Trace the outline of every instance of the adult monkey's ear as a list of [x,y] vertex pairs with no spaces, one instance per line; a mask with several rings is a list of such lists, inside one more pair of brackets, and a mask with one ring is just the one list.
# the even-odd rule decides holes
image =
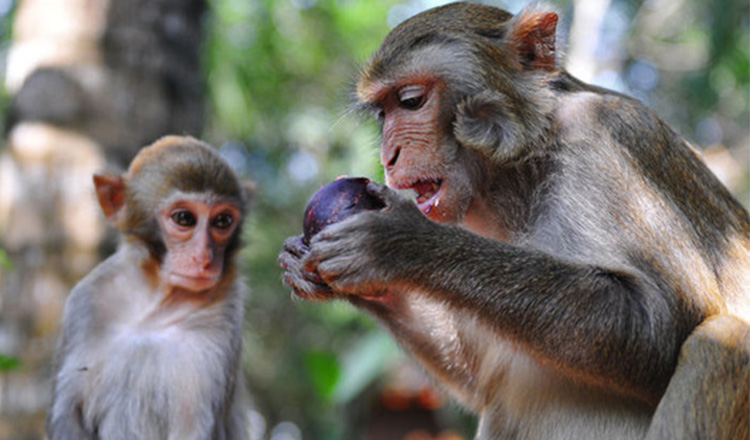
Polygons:
[[523,123],[519,120],[517,110],[506,96],[494,91],[485,91],[467,98],[456,107],[456,121],[454,125],[454,135],[461,144],[491,158],[499,163],[504,163],[517,157],[521,154],[526,134]]
[[540,70],[553,71],[556,66],[556,28],[559,16],[553,12],[521,12],[512,22],[509,34],[509,44],[516,49],[521,66],[527,70]]
[[125,188],[125,184],[123,178],[119,176],[106,175],[100,174],[94,174],[93,179],[98,200],[102,210],[105,216],[110,223],[116,226],[125,203],[125,198],[124,194]]
[[[543,120],[536,116],[532,118],[525,116],[523,104],[513,100],[504,94],[489,90],[468,97],[457,106],[454,134],[461,144],[488,156],[499,163],[513,160],[523,154],[529,139],[541,137],[544,131],[538,123],[528,124],[530,120],[538,121]],[[556,70],[556,30],[558,15],[553,12],[532,12],[527,9],[512,18],[504,41],[517,57],[517,66],[524,71],[545,71],[550,72]]]

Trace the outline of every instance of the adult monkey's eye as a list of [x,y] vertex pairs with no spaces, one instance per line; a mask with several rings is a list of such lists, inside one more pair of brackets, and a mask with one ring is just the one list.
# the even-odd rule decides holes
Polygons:
[[190,211],[186,211],[178,211],[174,213],[170,216],[171,220],[176,224],[183,227],[193,227],[196,223],[196,219],[194,215]]
[[425,98],[425,87],[420,85],[407,85],[398,90],[398,95],[399,105],[403,108],[410,110],[417,110],[424,104]]
[[216,216],[212,222],[212,226],[221,229],[229,229],[232,225],[234,220],[232,215],[227,213],[223,213]]

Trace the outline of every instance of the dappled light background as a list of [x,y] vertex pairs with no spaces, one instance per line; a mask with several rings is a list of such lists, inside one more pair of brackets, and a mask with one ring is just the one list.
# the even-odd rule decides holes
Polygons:
[[[445,2],[422,0],[208,0],[202,24],[204,35],[199,51],[205,102],[200,136],[217,148],[239,173],[257,184],[240,264],[252,290],[247,302],[244,369],[252,396],[255,439],[414,440],[471,438],[474,420],[458,407],[445,401],[373,320],[344,303],[310,303],[296,300],[282,283],[276,258],[285,237],[301,233],[302,211],[307,200],[318,187],[340,175],[363,175],[382,182],[378,153],[378,132],[370,117],[351,111],[351,91],[359,69],[391,27],[414,14]],[[547,2],[560,13],[560,57],[573,74],[584,80],[634,96],[652,107],[701,151],[708,163],[745,205],[750,206],[750,109],[750,6],[746,0],[560,0]],[[37,396],[19,403],[11,377],[30,368],[21,348],[27,343],[11,325],[0,322],[0,440],[19,438],[11,420],[29,412],[42,412],[49,397],[48,377],[38,374]],[[0,0],[0,74],[5,75],[0,93],[0,117],[4,118],[12,98],[11,77],[6,74],[16,0]],[[511,0],[489,2],[516,13],[524,7],[525,2]],[[13,260],[0,251],[5,273],[13,271]],[[0,247],[9,238],[0,236]]]

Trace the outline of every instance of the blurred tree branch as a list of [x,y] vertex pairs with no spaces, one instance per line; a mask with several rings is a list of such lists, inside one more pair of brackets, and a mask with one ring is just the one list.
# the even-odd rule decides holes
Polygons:
[[199,55],[205,6],[204,0],[20,0],[15,13],[5,83],[10,99],[5,126],[5,146],[0,157],[0,245],[14,265],[0,269],[0,351],[21,362],[19,368],[0,375],[0,438],[41,437],[41,426],[50,391],[48,369],[64,301],[71,286],[101,258],[100,249],[112,247],[93,195],[92,174],[110,168],[123,169],[140,147],[167,133],[200,135],[203,124],[203,86]]

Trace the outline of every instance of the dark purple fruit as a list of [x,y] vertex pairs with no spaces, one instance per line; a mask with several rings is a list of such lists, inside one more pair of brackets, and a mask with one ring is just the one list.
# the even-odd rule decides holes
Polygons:
[[314,193],[307,205],[304,213],[303,230],[304,236],[303,241],[308,244],[310,239],[327,225],[338,222],[364,210],[382,209],[385,205],[381,200],[367,192],[366,187],[370,180],[363,177],[356,178],[339,178],[324,186]]

